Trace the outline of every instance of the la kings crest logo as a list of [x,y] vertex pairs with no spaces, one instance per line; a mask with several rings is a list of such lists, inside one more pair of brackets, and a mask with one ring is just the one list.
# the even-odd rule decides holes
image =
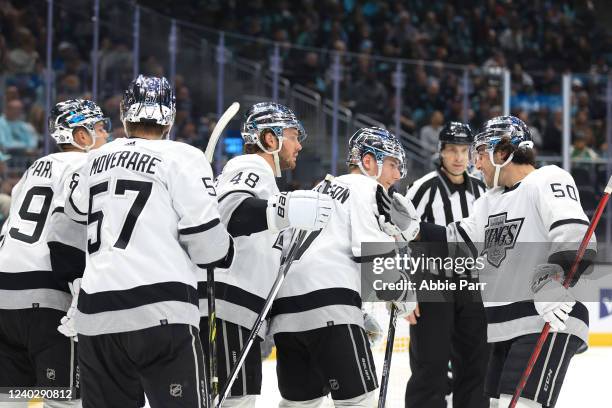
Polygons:
[[507,219],[507,213],[505,212],[500,214],[490,215],[488,219],[488,223],[485,227],[485,233],[484,246],[481,255],[487,255],[487,261],[495,267],[499,267],[504,259],[506,258],[507,250],[514,248],[517,239],[525,218]]

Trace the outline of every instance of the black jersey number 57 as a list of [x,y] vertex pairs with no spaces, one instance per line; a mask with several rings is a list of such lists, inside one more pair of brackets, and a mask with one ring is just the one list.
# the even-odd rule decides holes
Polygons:
[[[120,179],[116,182],[114,194],[119,195],[124,195],[128,191],[134,191],[138,193],[127,215],[117,240],[113,246],[117,248],[124,249],[127,247],[138,218],[142,211],[151,193],[153,182]],[[94,253],[100,249],[101,243],[100,235],[104,214],[102,210],[92,212],[93,202],[96,196],[108,192],[109,186],[109,182],[105,181],[90,187],[88,214],[88,225],[96,224],[96,240],[88,239],[88,253]]]

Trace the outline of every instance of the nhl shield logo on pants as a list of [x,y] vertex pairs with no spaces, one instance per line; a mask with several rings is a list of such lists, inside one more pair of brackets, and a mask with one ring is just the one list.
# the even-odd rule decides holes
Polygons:
[[173,397],[182,397],[182,385],[180,384],[170,384],[170,395]]

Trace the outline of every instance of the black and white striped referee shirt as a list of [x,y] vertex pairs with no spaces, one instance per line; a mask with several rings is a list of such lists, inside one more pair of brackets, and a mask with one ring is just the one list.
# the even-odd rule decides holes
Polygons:
[[443,226],[462,219],[468,217],[472,211],[474,201],[484,194],[486,187],[482,181],[464,172],[464,182],[460,184],[452,183],[444,172],[439,168],[415,181],[408,189],[406,195],[412,202],[423,222],[428,222]]

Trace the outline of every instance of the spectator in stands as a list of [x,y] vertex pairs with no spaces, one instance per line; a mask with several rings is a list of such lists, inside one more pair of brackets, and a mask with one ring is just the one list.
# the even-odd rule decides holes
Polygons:
[[325,92],[325,83],[321,67],[319,63],[319,54],[315,52],[306,52],[304,55],[301,50],[298,55],[303,55],[303,56],[303,60],[297,59],[297,64],[293,67],[291,67],[291,71],[292,75],[290,77],[293,83],[302,85],[319,92]]
[[80,78],[74,74],[67,74],[60,79],[57,88],[57,100],[58,102],[62,100],[73,99],[81,97],[83,91]]
[[429,153],[433,155],[438,151],[439,133],[444,123],[444,117],[442,112],[436,110],[432,114],[430,120],[430,124],[422,128],[420,134],[421,144],[424,150]]
[[39,138],[35,131],[34,127],[29,123],[23,121],[23,103],[17,99],[13,99],[7,103],[5,112],[0,118],[0,148],[7,150],[19,150],[32,151],[37,148]]
[[[403,102],[402,103],[400,113],[400,124],[401,130],[411,135],[414,135],[416,130],[416,126],[412,118],[412,112],[410,106]],[[396,97],[394,93],[389,99],[389,103],[386,111],[385,120],[388,129],[393,129],[393,131],[397,136],[401,136],[395,131],[395,114],[397,105],[396,104]],[[416,137],[418,140],[418,136],[412,136],[410,137]]]
[[354,109],[358,112],[367,114],[379,121],[383,121],[384,110],[386,106],[388,94],[386,89],[382,82],[378,80],[376,72],[372,68],[370,59],[366,56],[359,56],[359,70],[357,75],[357,79],[349,89],[350,100],[349,107]]
[[573,143],[570,149],[570,156],[572,160],[583,161],[588,161],[595,160],[599,158],[596,152],[591,148],[587,144],[587,137],[581,132],[575,132],[574,137]]
[[120,89],[125,84],[130,82],[132,75],[132,50],[124,40],[113,41],[108,37],[101,41],[100,62],[100,82],[104,90],[104,95],[110,95],[116,89]]
[[[440,92],[440,85],[438,79],[431,77],[427,81],[427,85],[426,92],[419,95],[415,95],[415,97],[418,101],[417,109],[422,110],[422,118],[424,119],[428,117],[435,111],[445,112],[445,102]],[[423,126],[423,120],[417,121]],[[436,141],[437,139],[437,133],[436,135]]]
[[8,69],[10,73],[17,74],[30,74],[34,72],[39,58],[38,52],[36,50],[36,41],[30,30],[22,26],[18,31],[18,47],[11,50],[8,54]]
[[34,128],[35,132],[39,135],[43,135],[45,131],[45,126],[46,114],[45,110],[41,105],[35,104],[30,108],[30,112],[27,116],[27,122],[31,124]]
[[587,145],[592,148],[597,147],[595,139],[592,128],[590,124],[589,113],[587,109],[581,109],[574,115],[573,120],[572,130],[577,134],[581,134],[584,139]]

